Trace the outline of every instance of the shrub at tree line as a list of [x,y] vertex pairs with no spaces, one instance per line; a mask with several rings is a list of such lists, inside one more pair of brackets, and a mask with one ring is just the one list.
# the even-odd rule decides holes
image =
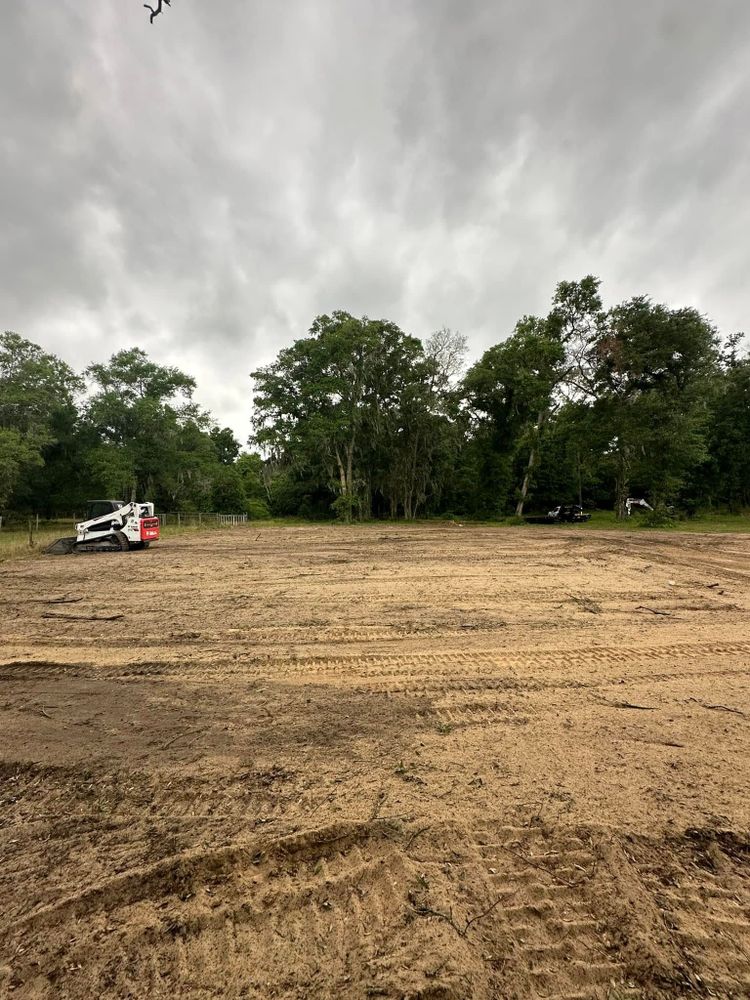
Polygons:
[[279,352],[275,362],[252,373],[254,386],[252,450],[243,454],[230,428],[221,428],[193,401],[194,379],[175,368],[157,365],[139,348],[123,350],[79,376],[66,363],[12,332],[0,336],[0,512],[37,512],[48,517],[80,510],[92,496],[153,498],[160,510],[246,512],[253,518],[275,516],[352,519],[425,516],[518,517],[531,507],[544,510],[562,501],[615,510],[622,516],[628,495],[646,496],[654,508],[653,523],[663,523],[672,510],[692,514],[703,508],[742,509],[750,505],[750,359],[740,353],[738,334],[722,342],[713,326],[694,309],[671,309],[640,296],[605,310],[596,277],[558,284],[547,317],[523,316],[512,333],[465,371],[466,339],[444,328],[422,342],[388,321],[354,317],[342,310],[316,318],[308,334]]

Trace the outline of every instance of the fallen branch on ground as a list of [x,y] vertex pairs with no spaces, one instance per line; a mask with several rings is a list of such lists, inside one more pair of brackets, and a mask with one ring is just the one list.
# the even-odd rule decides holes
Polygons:
[[434,916],[443,920],[449,924],[461,938],[465,937],[466,930],[459,927],[454,920],[451,914],[447,914],[441,911],[438,911],[423,905],[415,906],[412,904],[413,911],[419,915],[424,916]]
[[[508,900],[508,893],[501,893],[489,907],[472,917],[466,920],[463,927],[459,926],[453,917],[452,909],[447,913],[432,908],[423,904],[415,905],[411,904],[413,911],[422,916],[433,916],[443,920],[449,924],[461,938],[466,938],[469,929],[476,923],[489,915],[502,903]],[[538,864],[524,855],[505,846],[501,848],[524,863],[545,873],[557,883],[573,888],[592,877],[595,870],[595,866],[591,873],[585,873],[584,877],[574,882],[567,881],[561,878],[544,866]]]
[[407,852],[416,838],[430,829],[429,825],[423,827],[412,833],[408,840],[404,846],[404,851]]
[[676,741],[656,739],[652,739],[638,736],[631,736],[630,738],[635,741],[655,745],[671,747],[684,748],[685,744]]
[[492,912],[503,902],[508,900],[508,895],[504,892],[487,908],[473,917],[466,920],[462,929],[453,918],[452,908],[448,914],[433,909],[425,905],[411,905],[414,912],[422,916],[435,916],[447,922],[456,932],[462,938],[466,938],[468,931],[472,925],[489,915]]
[[466,922],[463,936],[465,937],[468,930],[472,925],[487,916],[502,902],[507,901],[510,897],[505,894],[501,894],[491,906]]
[[646,706],[625,701],[619,701],[613,702],[605,699],[601,703],[612,707],[624,709],[643,710],[652,711],[657,709],[653,706]]
[[125,618],[125,614],[119,613],[108,615],[78,615],[56,614],[52,612],[43,612],[41,617],[49,619],[54,619],[78,621],[113,621]]
[[180,733],[165,743],[161,749],[165,750],[168,748],[180,739],[187,736],[196,735],[208,731],[204,728],[191,730]]
[[[571,882],[561,878],[548,868],[535,862],[531,859],[520,853],[504,845],[499,845],[503,850],[527,865],[545,873],[551,878],[563,885],[571,888],[576,886],[579,882]],[[584,881],[582,878],[580,881]]]
[[744,717],[746,713],[739,709],[733,707],[720,704],[711,704],[703,702],[691,697],[687,699],[690,702],[694,702],[707,709],[712,710],[723,711],[739,715]]
[[649,608],[645,606],[637,606],[634,610],[643,610],[655,615],[661,616],[674,617],[678,617],[671,613],[666,611],[655,609]]
[[37,603],[55,605],[59,604],[76,603],[83,601],[85,599],[82,597],[60,597],[48,599],[30,599],[25,603]]

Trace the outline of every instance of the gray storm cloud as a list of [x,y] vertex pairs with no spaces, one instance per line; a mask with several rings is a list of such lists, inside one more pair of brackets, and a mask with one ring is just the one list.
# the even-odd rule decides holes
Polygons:
[[139,0],[56,0],[55,4],[5,3],[0,41],[0,214],[0,322],[80,366],[136,343],[161,361],[181,365],[199,379],[199,399],[244,439],[248,431],[250,371],[306,330],[316,313],[337,308],[389,318],[420,337],[445,324],[466,333],[474,355],[509,334],[520,314],[545,310],[556,281],[592,272],[602,276],[608,302],[638,293],[704,310],[726,334],[742,328],[750,306],[747,180],[750,164],[750,6],[743,0],[604,3],[598,0],[503,2],[292,0],[282,5],[244,0],[177,0],[151,25]]

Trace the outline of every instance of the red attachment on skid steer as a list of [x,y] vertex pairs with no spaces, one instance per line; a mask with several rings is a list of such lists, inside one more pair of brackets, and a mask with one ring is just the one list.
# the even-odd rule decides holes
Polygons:
[[160,536],[160,522],[158,516],[140,519],[140,536],[142,542],[158,540]]

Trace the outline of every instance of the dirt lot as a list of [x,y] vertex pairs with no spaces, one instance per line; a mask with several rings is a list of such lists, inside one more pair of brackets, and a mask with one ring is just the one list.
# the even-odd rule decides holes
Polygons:
[[495,529],[447,525],[236,529],[170,539],[140,554],[57,557],[8,564],[0,570],[0,997],[80,998],[522,998],[750,997],[750,537],[585,532],[563,528]]

